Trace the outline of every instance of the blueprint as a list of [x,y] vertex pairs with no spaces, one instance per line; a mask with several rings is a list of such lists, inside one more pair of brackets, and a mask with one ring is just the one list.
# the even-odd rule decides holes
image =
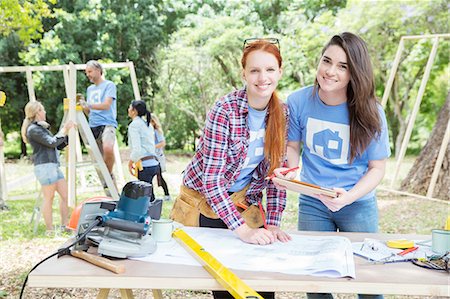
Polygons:
[[[297,275],[307,275],[331,277],[350,277],[355,278],[355,268],[351,242],[346,237],[332,236],[312,236],[292,235],[292,240],[286,243],[276,242],[269,245],[255,245],[242,242],[231,230],[223,229],[184,227],[183,230],[187,233],[207,251],[228,268],[237,270],[274,272]],[[156,252],[143,258],[135,258],[138,260],[150,262],[191,265],[201,266],[178,242],[173,239],[169,242],[159,243]]]

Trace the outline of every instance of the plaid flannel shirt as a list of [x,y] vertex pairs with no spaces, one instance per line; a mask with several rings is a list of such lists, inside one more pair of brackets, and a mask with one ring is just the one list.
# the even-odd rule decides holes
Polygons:
[[[234,91],[218,100],[207,116],[205,127],[195,154],[184,173],[183,184],[187,187],[204,194],[213,211],[222,219],[229,228],[233,230],[245,223],[232,201],[228,193],[229,188],[234,184],[239,175],[247,154],[249,137],[248,118],[248,102],[245,88]],[[265,180],[270,166],[269,162],[265,158],[255,170],[246,195],[246,199],[249,204],[257,204],[262,201],[262,192],[266,187],[267,202],[266,224],[280,226],[282,213],[286,205],[286,192],[277,189],[271,180]],[[283,104],[286,118],[286,126],[288,126],[288,108]],[[277,138],[272,135],[267,138]]]

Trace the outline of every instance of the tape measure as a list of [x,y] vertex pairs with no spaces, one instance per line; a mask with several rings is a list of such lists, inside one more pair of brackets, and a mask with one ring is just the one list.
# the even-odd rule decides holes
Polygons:
[[194,255],[208,272],[235,298],[242,299],[263,299],[263,297],[261,296],[244,282],[236,275],[222,264],[213,256],[208,252],[198,243],[184,231],[181,229],[176,229],[172,234],[188,251]]
[[414,247],[414,241],[403,239],[399,239],[395,240],[390,240],[386,241],[386,245],[391,248],[402,249],[404,249]]
[[0,107],[3,107],[5,105],[6,99],[6,93],[4,91],[0,91]]

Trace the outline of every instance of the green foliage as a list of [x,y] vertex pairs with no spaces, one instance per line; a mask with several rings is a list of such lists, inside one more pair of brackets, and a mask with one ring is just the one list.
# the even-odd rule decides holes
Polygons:
[[206,114],[214,101],[234,89],[243,86],[240,78],[239,57],[242,50],[243,37],[258,35],[262,28],[253,27],[231,17],[218,16],[213,19],[200,16],[188,16],[192,23],[187,27],[182,28],[172,35],[170,46],[161,50],[158,55],[161,59],[161,68],[157,82],[160,90],[156,96],[156,110],[160,115],[164,115],[163,126],[167,133],[169,147],[177,145],[184,149],[183,144],[192,144],[203,126]]
[[54,4],[57,0],[34,0],[30,1],[8,0],[0,0],[0,16],[1,14],[0,35],[7,36],[13,33],[17,34],[20,40],[26,45],[30,44],[32,40],[40,38],[41,34],[43,31],[43,27],[41,19],[45,17],[51,17],[51,11],[49,7],[49,3]]
[[[143,93],[143,98],[148,100],[157,87],[154,85],[156,74],[155,50],[166,42],[170,33],[175,30],[178,17],[186,12],[173,9],[172,2],[147,0],[100,1],[86,0],[60,1],[54,5],[54,21],[47,20],[45,24],[47,29],[42,39],[30,45],[27,50],[20,53],[18,59],[8,59],[12,64],[43,65],[67,64],[71,61],[75,63],[84,63],[91,59],[100,59],[104,62],[134,60],[140,88]],[[63,112],[60,104],[65,94],[64,83],[61,72],[33,73],[37,99],[42,101],[44,105],[48,110],[47,116],[50,123],[59,125]],[[106,77],[119,84],[118,89],[118,120],[124,136],[129,121],[126,112],[130,101],[134,98],[127,72],[119,70],[110,70]],[[16,108],[14,117],[16,121],[5,126],[4,131],[18,130],[23,116],[22,110],[27,100],[26,94],[21,94],[16,91],[23,91],[23,78],[20,82],[15,81],[4,88],[10,98],[22,98],[20,105],[6,106],[4,113],[9,114],[11,108]],[[89,84],[84,76],[79,71],[77,83],[77,92],[84,92]],[[13,45],[4,45],[8,48]]]
[[[287,95],[295,89],[313,83],[318,59],[323,46],[333,34],[349,30],[361,35],[367,43],[373,62],[376,78],[376,94],[381,98],[401,36],[440,33],[448,32],[447,2],[443,0],[411,1],[267,0],[224,1],[218,0],[195,1],[189,0],[126,0],[112,1],[80,0],[74,1],[62,0],[41,11],[35,10],[36,20],[42,19],[41,29],[44,33],[41,39],[37,39],[24,50],[23,43],[14,33],[0,39],[0,60],[9,65],[25,65],[83,63],[90,59],[100,59],[104,62],[134,60],[142,98],[148,102],[152,111],[160,116],[166,133],[168,147],[191,149],[203,126],[206,113],[217,98],[242,85],[240,74],[240,59],[243,40],[248,37],[273,36],[280,38],[284,73],[279,85],[282,94]],[[386,110],[394,151],[404,128],[404,123],[412,108],[411,104],[416,96],[431,46],[431,40],[406,41],[404,53]],[[424,96],[409,150],[416,153],[425,142],[447,93],[449,40],[442,40]],[[10,100],[0,112],[5,133],[18,130],[23,116],[23,108],[28,98],[24,74],[0,74],[0,84]],[[33,73],[37,96],[49,110],[47,116],[51,124],[58,125],[62,115],[61,99],[65,96],[62,75],[55,73]],[[121,134],[125,137],[128,123],[126,109],[133,95],[128,72],[124,70],[109,70],[106,77],[118,84],[118,118]],[[41,0],[19,1],[0,1],[4,7],[15,7],[19,4],[33,3],[38,7],[47,7],[41,3],[54,3]],[[76,90],[83,93],[89,84],[83,74],[79,71]],[[9,32],[17,32],[17,28],[7,24]]]

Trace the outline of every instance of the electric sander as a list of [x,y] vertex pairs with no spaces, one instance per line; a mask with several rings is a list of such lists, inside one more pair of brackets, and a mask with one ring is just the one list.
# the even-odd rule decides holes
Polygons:
[[155,200],[152,193],[152,185],[146,182],[140,181],[131,181],[126,184],[123,189],[117,206],[102,216],[102,225],[104,229],[98,245],[98,254],[120,258],[135,257],[141,257],[153,253],[156,249],[156,243],[148,233],[150,225],[151,219],[149,215],[149,207]]

